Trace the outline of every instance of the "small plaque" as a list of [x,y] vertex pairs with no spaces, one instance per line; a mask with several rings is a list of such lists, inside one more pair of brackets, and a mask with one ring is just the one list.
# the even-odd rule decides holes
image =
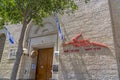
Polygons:
[[8,55],[8,59],[16,59],[16,50],[18,49],[14,48],[11,48]]
[[59,51],[54,51],[55,56],[59,55]]
[[36,64],[32,63],[31,67],[33,71],[34,70],[36,69]]
[[53,72],[58,72],[58,65],[53,65]]

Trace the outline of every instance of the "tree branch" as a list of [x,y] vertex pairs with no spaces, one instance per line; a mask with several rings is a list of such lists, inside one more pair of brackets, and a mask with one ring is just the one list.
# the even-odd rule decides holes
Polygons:
[[17,5],[20,10],[22,15],[23,15],[24,11],[20,4],[19,0],[17,1],[15,0]]
[[29,9],[30,11],[29,6],[29,2],[26,6],[25,13],[24,11],[24,16],[26,16],[26,18],[29,14]]
[[28,24],[31,20],[32,18],[32,8],[30,11],[30,15],[28,20],[27,21]]

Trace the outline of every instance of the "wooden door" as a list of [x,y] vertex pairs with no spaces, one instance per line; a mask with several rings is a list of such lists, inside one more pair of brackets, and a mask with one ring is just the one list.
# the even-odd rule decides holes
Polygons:
[[36,76],[36,80],[50,80],[52,77],[52,68],[53,54],[53,48],[47,48],[45,49],[40,49],[39,51],[37,63]]

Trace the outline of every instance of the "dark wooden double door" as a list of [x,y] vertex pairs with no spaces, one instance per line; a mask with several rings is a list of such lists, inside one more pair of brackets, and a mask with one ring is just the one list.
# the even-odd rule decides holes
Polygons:
[[36,80],[51,80],[52,76],[52,69],[53,55],[53,48],[46,48],[44,49],[40,49],[39,52],[37,62],[36,76]]

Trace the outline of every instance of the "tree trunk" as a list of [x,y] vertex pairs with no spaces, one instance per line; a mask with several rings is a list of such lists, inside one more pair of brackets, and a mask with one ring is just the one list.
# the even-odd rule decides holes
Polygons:
[[16,54],[16,58],[12,71],[10,80],[16,80],[18,70],[21,58],[23,51],[23,45],[24,35],[26,30],[27,24],[27,23],[24,19],[23,24],[23,25],[20,37],[18,45],[18,48]]

